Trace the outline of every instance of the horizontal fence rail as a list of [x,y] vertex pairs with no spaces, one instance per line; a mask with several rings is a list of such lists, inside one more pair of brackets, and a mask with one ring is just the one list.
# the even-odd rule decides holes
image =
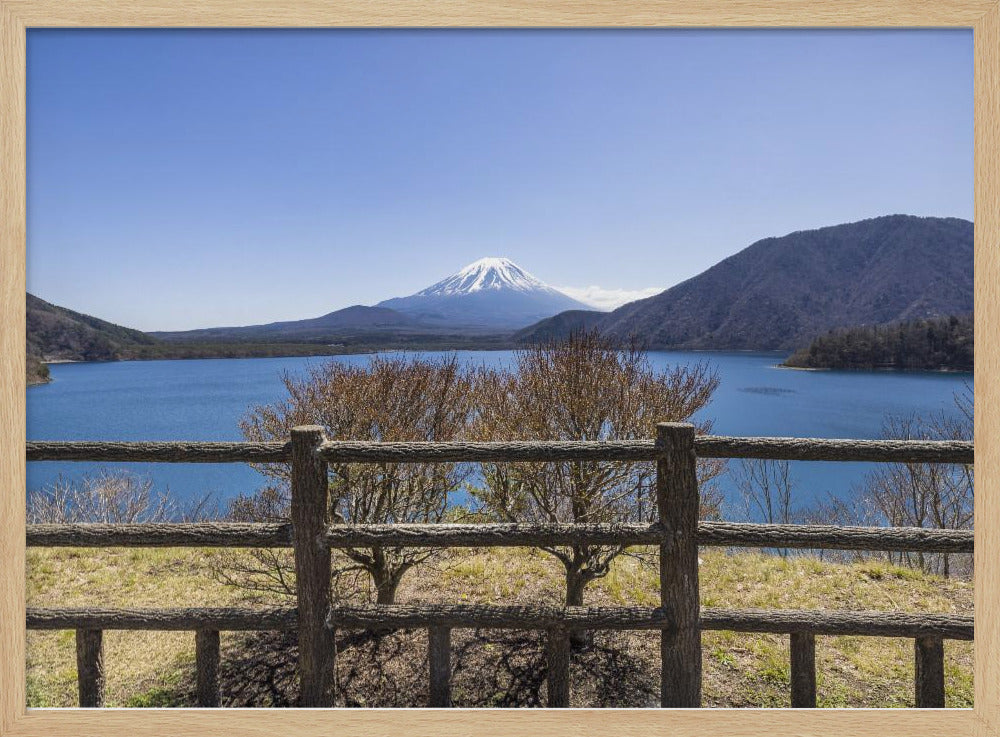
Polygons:
[[[412,547],[547,547],[581,545],[660,545],[669,537],[661,524],[538,524],[509,523],[505,524],[335,525],[328,529],[326,540],[332,548],[377,546]],[[704,521],[697,525],[697,543],[702,546],[725,547],[793,548],[960,553],[973,553],[974,533],[970,530],[940,530],[920,528],[878,528],[814,525],[787,525]]]
[[[406,629],[433,627],[499,629],[548,629],[554,627],[580,629],[661,630],[670,627],[669,617],[658,607],[578,607],[417,604],[392,605],[332,606],[327,619],[328,626],[343,629],[397,628]],[[704,630],[778,634],[805,633],[828,636],[870,636],[900,638],[938,637],[953,640],[973,640],[974,624],[973,616],[885,611],[781,610],[732,610],[717,608],[702,608],[699,627]],[[261,609],[243,608],[175,608],[153,609],[88,608],[27,608],[27,630],[135,630],[196,631],[205,629],[221,631],[266,631],[291,630],[297,627],[297,613],[294,607]]]
[[329,627],[363,629],[379,627],[406,628],[438,627],[484,629],[520,629],[541,630],[559,627],[565,629],[668,630],[673,628],[672,619],[660,608],[642,607],[607,607],[523,605],[519,606],[443,604],[406,605],[332,606],[327,621]]
[[[567,461],[654,461],[663,453],[652,440],[627,441],[447,442],[377,442],[327,441],[319,448],[322,456],[328,463],[419,462],[544,462]],[[779,460],[972,464],[974,460],[973,444],[967,441],[870,440],[768,437],[733,437],[704,435],[695,437],[695,453],[702,458],[755,458]],[[32,441],[27,443],[27,461],[185,462],[190,463],[279,463],[291,460],[290,443],[208,442],[177,442]]]
[[335,441],[325,443],[320,451],[327,463],[337,463],[484,462],[620,461],[625,462],[652,461],[662,456],[662,450],[657,448],[654,441],[637,440],[632,441],[547,441],[487,442],[369,442]]
[[122,524],[87,523],[61,524],[27,524],[26,544],[30,547],[207,547],[242,548],[292,547],[292,525],[288,523],[199,522],[195,523],[144,523]]
[[[828,549],[953,554],[974,552],[972,530],[762,524],[698,521],[696,458],[755,458],[779,460],[973,464],[972,442],[699,436],[690,424],[660,423],[655,439],[606,442],[328,442],[319,426],[294,427],[290,442],[29,442],[26,451],[27,461],[71,461],[290,464],[292,510],[288,522],[260,523],[213,522],[176,524],[28,524],[28,546],[292,548],[296,571],[296,606],[264,609],[210,607],[150,609],[28,608],[25,625],[32,630],[76,630],[78,688],[81,706],[103,706],[104,668],[102,637],[105,630],[170,630],[195,632],[198,705],[218,707],[219,631],[296,630],[300,706],[331,707],[335,696],[335,629],[428,629],[429,705],[450,706],[451,628],[509,628],[545,631],[548,706],[570,705],[570,632],[601,629],[660,631],[660,705],[666,707],[698,707],[701,702],[701,632],[713,629],[789,636],[791,705],[804,708],[816,706],[815,640],[816,636],[876,636],[914,639],[914,703],[919,707],[945,706],[943,640],[973,640],[974,620],[968,615],[861,611],[699,609],[697,546]],[[333,524],[330,518],[329,464],[343,463],[487,463],[569,461],[656,462],[656,523],[606,524]],[[429,548],[517,546],[549,548],[587,545],[648,546],[659,550],[659,607],[562,607],[547,605],[411,604],[349,606],[332,603],[330,554],[333,549],[404,547]]]
[[207,463],[269,463],[288,462],[291,457],[291,443],[271,442],[256,443],[246,442],[191,442],[169,441],[128,442],[73,441],[31,441],[26,444],[26,461],[91,461],[124,462]]
[[704,435],[694,438],[697,456],[708,458],[751,458],[777,460],[868,462],[973,464],[974,450],[972,441],[873,440],[767,437],[733,437]]
[[[370,546],[447,548],[452,547],[538,547],[584,545],[658,545],[665,540],[664,528],[658,524],[546,524],[504,523],[496,524],[335,525],[327,529],[326,542],[332,549]],[[973,553],[974,533],[970,530],[911,528],[880,528],[820,525],[790,525],[702,521],[697,528],[698,545],[722,547],[790,548],[939,553]],[[80,524],[39,524],[27,526],[27,545],[37,547],[291,547],[293,527],[288,523],[180,523]]]
[[130,630],[193,631],[204,629],[223,631],[275,631],[296,629],[297,623],[297,611],[292,607],[258,608],[192,607],[186,608],[61,608],[27,608],[27,630],[61,630],[83,628],[101,630]]
[[[356,442],[342,441],[326,442],[320,450],[328,463],[362,462],[506,462],[603,461],[651,461],[660,458],[663,452],[654,440],[636,440],[612,442],[591,441],[483,442]],[[706,458],[761,458],[779,460],[874,462],[925,462],[969,464],[973,462],[973,443],[965,441],[912,441],[755,437],[698,436],[694,440],[696,455]]]
[[704,546],[856,550],[885,552],[972,553],[974,549],[974,534],[973,530],[933,529],[910,527],[896,527],[892,528],[822,525],[798,525],[716,522],[706,521],[698,524],[698,543]]
[[707,608],[701,611],[701,629],[753,633],[788,634],[797,632],[833,636],[867,636],[913,638],[931,636],[957,640],[972,640],[974,632],[973,616],[883,611],[876,612],[807,610],[731,610]]

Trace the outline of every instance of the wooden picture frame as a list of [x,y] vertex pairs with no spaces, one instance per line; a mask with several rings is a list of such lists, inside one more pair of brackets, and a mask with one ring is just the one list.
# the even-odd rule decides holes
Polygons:
[[[442,735],[477,733],[554,735],[559,734],[785,735],[1000,735],[1000,547],[1000,495],[993,490],[1000,482],[1000,411],[995,400],[1000,393],[1000,353],[995,344],[1000,311],[1000,0],[784,0],[774,3],[739,0],[543,0],[519,4],[465,0],[390,0],[378,4],[362,0],[172,0],[0,0],[0,322],[0,388],[0,448],[3,454],[0,499],[0,736],[43,735],[74,737],[85,735],[202,735],[228,732],[248,737],[290,733],[301,735]],[[975,500],[975,708],[970,710],[653,710],[228,710],[160,709],[128,710],[25,710],[25,301],[26,190],[25,99],[26,29],[45,27],[270,27],[305,27],[966,27],[975,31],[975,321],[978,344],[976,353],[975,440],[979,492]]]

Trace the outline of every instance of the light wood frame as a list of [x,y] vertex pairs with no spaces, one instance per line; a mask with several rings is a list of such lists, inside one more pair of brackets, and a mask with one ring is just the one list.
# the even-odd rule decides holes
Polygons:
[[[292,733],[299,735],[361,735],[556,734],[677,735],[735,734],[773,737],[812,735],[1000,736],[1000,496],[1000,352],[996,347],[1000,322],[1000,37],[1000,0],[585,0],[521,0],[504,3],[469,0],[0,0],[0,393],[0,736],[49,735],[53,737],[238,734],[247,737]],[[25,705],[25,206],[25,29],[35,27],[269,27],[302,27],[655,27],[966,27],[975,30],[975,326],[977,335],[975,405],[976,476],[975,708],[971,710],[617,710],[188,710],[26,710]]]

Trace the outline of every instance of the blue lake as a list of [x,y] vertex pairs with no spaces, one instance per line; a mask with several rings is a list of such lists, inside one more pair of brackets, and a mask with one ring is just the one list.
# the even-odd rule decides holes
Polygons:
[[[321,358],[234,359],[60,364],[50,366],[53,383],[27,389],[27,435],[32,440],[240,440],[238,422],[251,406],[283,398],[282,372],[301,373],[309,366],[329,360],[365,364],[369,355]],[[715,434],[857,438],[878,438],[886,415],[928,414],[940,411],[957,414],[953,397],[972,381],[971,374],[820,371],[800,371],[776,368],[783,355],[735,353],[651,352],[650,359],[658,367],[707,361],[716,368],[722,383],[701,419],[712,418]],[[150,476],[158,488],[167,489],[179,499],[194,499],[210,493],[222,504],[239,494],[252,492],[262,484],[262,477],[249,466],[226,464],[115,464]],[[829,493],[843,495],[870,470],[869,464],[795,463],[793,469],[798,498],[803,505]],[[101,464],[37,462],[28,464],[28,489],[40,488],[59,477],[72,478],[97,471]],[[459,352],[461,359],[476,364],[510,363],[511,352]],[[732,506],[727,516],[742,516],[731,481],[723,479],[722,486]]]

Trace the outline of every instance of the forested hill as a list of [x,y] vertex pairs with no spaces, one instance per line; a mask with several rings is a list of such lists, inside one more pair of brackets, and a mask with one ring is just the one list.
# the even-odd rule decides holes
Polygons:
[[788,358],[784,365],[803,368],[892,369],[916,369],[972,371],[974,354],[973,341],[973,319],[971,314],[879,326],[868,326],[832,331],[815,339],[808,347],[798,351]]
[[[973,223],[962,219],[892,215],[760,240],[704,272],[653,297],[628,304],[599,319],[596,329],[621,339],[637,338],[651,349],[794,350],[806,345],[812,338],[834,328],[905,321],[972,312],[973,291]],[[547,328],[558,327],[551,319]]]
[[156,339],[140,331],[124,327],[52,304],[32,295],[26,294],[27,352],[50,360],[69,360],[98,361],[113,360],[141,346],[149,346],[158,343]]
[[49,372],[43,361],[50,360],[104,361],[117,359],[138,347],[155,344],[156,340],[139,331],[123,327],[49,303],[31,294],[26,294],[26,328],[27,380],[29,384],[42,383],[48,380]]
[[45,361],[104,361],[138,359],[257,357],[297,355],[325,355],[334,351],[330,346],[289,343],[217,343],[205,342],[167,343],[141,331],[121,326],[47,302],[31,294],[26,294],[26,329],[27,383],[32,384],[45,383],[50,377]]

